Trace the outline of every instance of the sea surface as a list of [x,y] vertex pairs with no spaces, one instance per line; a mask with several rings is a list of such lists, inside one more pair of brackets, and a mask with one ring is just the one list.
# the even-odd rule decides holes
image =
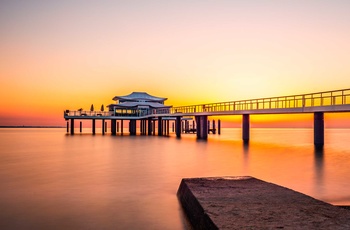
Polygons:
[[114,136],[97,134],[92,136],[90,129],[83,130],[83,134],[67,135],[65,129],[60,128],[50,129],[2,128],[0,132],[0,229],[188,229],[189,227],[178,200],[176,194],[182,178],[228,176],[251,176],[287,187],[327,202],[338,205],[350,205],[350,129],[325,129],[325,146],[323,150],[315,150],[313,143],[313,129],[251,129],[251,142],[245,146],[241,139],[241,129],[223,129],[221,135],[210,134],[207,141],[197,140],[194,134],[185,134],[179,139],[171,132],[169,137],[120,135]]

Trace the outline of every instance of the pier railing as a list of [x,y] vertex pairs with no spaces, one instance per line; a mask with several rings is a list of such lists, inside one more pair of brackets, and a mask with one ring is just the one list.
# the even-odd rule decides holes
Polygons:
[[[275,97],[256,99],[245,100],[225,102],[214,103],[194,105],[174,107],[171,108],[170,112],[171,114],[180,113],[187,113],[210,112],[227,112],[232,111],[272,109],[279,109],[298,108],[309,107],[324,106],[343,105],[350,104],[350,89],[343,89],[341,90],[329,91],[314,93],[298,95]],[[160,109],[156,111],[159,115],[164,112]]]
[[107,111],[72,111],[66,110],[65,113],[65,115],[70,116],[110,116],[114,113],[113,112]]

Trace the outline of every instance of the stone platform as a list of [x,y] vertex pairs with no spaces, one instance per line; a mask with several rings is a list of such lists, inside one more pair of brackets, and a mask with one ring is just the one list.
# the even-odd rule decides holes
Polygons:
[[326,203],[290,189],[270,183],[251,177],[218,177],[214,178],[202,178],[182,179],[177,195],[188,218],[192,225],[196,229],[270,229],[274,228],[285,229],[350,229],[350,210],[342,208]]

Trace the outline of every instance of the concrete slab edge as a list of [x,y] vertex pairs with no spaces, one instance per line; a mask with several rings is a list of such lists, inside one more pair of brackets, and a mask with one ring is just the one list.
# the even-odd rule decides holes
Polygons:
[[196,229],[204,229],[202,230],[211,229],[218,229],[218,228],[213,222],[210,217],[206,214],[203,208],[198,201],[191,191],[188,187],[183,178],[178,189],[177,194],[178,198],[186,215],[192,226],[196,226]]

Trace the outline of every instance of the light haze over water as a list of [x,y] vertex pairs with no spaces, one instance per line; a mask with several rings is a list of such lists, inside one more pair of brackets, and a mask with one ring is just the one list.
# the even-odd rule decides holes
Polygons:
[[313,143],[313,129],[251,129],[251,142],[245,146],[241,139],[241,129],[223,129],[221,135],[210,134],[207,141],[197,140],[194,134],[184,134],[178,140],[172,132],[169,137],[147,136],[91,135],[91,129],[85,129],[83,134],[67,135],[64,129],[0,129],[0,229],[187,229],[188,225],[177,198],[176,193],[182,178],[225,176],[242,176],[247,175],[284,186],[330,203],[338,205],[350,205],[350,150],[349,145],[350,129],[325,129],[325,146],[323,151],[315,151]]

